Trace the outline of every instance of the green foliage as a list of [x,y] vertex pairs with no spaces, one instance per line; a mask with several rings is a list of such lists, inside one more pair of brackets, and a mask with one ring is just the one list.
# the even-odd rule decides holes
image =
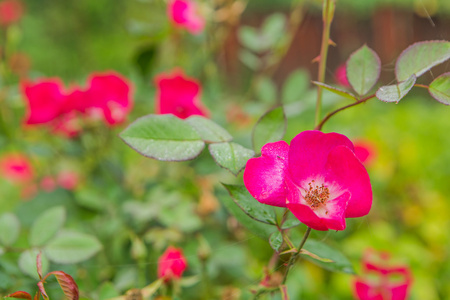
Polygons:
[[432,96],[437,100],[442,103],[448,105],[450,105],[450,73],[446,73],[441,75],[434,80],[433,80],[429,86],[429,91],[431,95]]
[[333,93],[346,98],[353,100],[357,100],[357,99],[353,94],[338,88],[322,83],[316,81],[312,81],[312,83],[325,89]]
[[232,136],[223,128],[211,120],[204,117],[194,115],[186,119],[186,122],[194,128],[200,136],[202,140],[208,143],[213,143],[228,142],[232,140]]
[[274,82],[269,78],[264,76],[260,78],[257,82],[256,87],[256,93],[258,97],[259,100],[266,103],[274,103],[277,99],[277,88]]
[[231,142],[229,143],[217,143],[209,145],[209,151],[211,155],[217,164],[222,167],[228,170],[233,174],[236,175],[245,167],[246,161],[254,156],[254,151],[246,148],[236,143]]
[[138,119],[131,124],[121,133],[120,137],[131,147],[142,155],[164,161],[180,161],[192,159],[199,155],[204,147],[204,143],[197,131],[185,122],[172,115],[149,115]]
[[98,240],[93,236],[76,232],[63,231],[48,243],[45,245],[44,252],[50,261],[62,264],[72,264],[81,262],[90,258],[102,249],[102,246]]
[[282,102],[285,104],[290,103],[301,100],[305,93],[308,89],[310,79],[308,74],[304,69],[300,69],[291,73],[284,83],[282,90]]
[[395,69],[396,73],[396,77],[398,81],[405,81],[414,74],[417,78],[433,67],[449,59],[450,59],[450,42],[446,41],[427,41],[425,42],[419,42],[412,45],[403,51],[397,60]]
[[380,60],[377,54],[371,49],[366,45],[364,45],[353,53],[347,61],[346,66],[348,80],[353,89],[361,96],[365,95],[376,83],[379,77],[380,73],[381,65]]
[[244,186],[232,185],[223,184],[228,191],[235,202],[248,216],[257,221],[272,225],[277,224],[275,212],[273,207],[260,203],[252,197]]
[[287,124],[287,120],[282,106],[279,106],[272,109],[267,112],[258,120],[253,129],[252,135],[252,139],[253,147],[256,152],[260,152],[262,148],[265,144],[282,140],[286,131]]
[[411,77],[404,81],[394,85],[383,86],[378,89],[376,93],[376,97],[380,100],[386,102],[393,102],[397,103],[404,97],[405,97],[414,85],[416,81],[415,75],[412,75]]
[[[220,199],[224,205],[233,216],[244,226],[251,232],[255,235],[260,237],[266,241],[272,233],[276,231],[276,227],[272,225],[266,224],[262,222],[255,220],[246,213],[238,206],[236,204],[232,197],[224,197]],[[230,194],[231,196],[231,191]]]
[[312,239],[308,239],[304,247],[308,251],[320,257],[321,258],[325,258],[331,260],[331,262],[326,262],[321,259],[317,259],[309,255],[303,255],[306,259],[328,270],[335,272],[340,272],[352,274],[355,274],[354,268],[349,260],[339,251],[329,246],[322,242]]
[[266,19],[259,30],[252,27],[246,26],[241,27],[238,33],[239,39],[243,46],[255,52],[262,52],[266,51],[275,45],[280,39],[283,34],[286,22],[286,18],[282,14],[276,13],[266,18]]
[[[18,265],[22,272],[32,277],[37,280],[39,280],[39,277],[37,269],[36,260],[37,256],[40,252],[40,250],[35,249],[31,249],[25,251],[21,253],[19,258],[18,261]],[[49,263],[48,259],[44,256],[41,256],[41,270],[44,274],[48,272],[49,268]]]
[[32,225],[30,230],[29,239],[30,245],[35,246],[43,246],[47,242],[53,237],[54,237],[59,230],[63,225],[65,221],[66,217],[66,213],[65,208],[61,206],[57,206],[50,209],[46,211],[37,218]]
[[0,216],[0,244],[4,246],[10,246],[15,243],[19,235],[20,227],[20,223],[18,219],[14,214],[10,213],[5,213]]
[[270,245],[274,251],[279,252],[280,249],[283,243],[283,237],[280,231],[277,231],[270,235],[269,241]]

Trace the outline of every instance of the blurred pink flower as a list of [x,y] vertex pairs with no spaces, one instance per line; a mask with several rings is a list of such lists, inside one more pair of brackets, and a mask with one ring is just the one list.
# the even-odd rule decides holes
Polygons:
[[189,116],[194,115],[208,116],[209,114],[208,110],[200,103],[199,97],[201,90],[200,84],[195,79],[185,76],[182,70],[176,69],[169,73],[162,73],[155,77],[155,82],[157,86],[156,105],[156,112],[160,114],[173,114],[182,119],[188,118]]
[[3,26],[7,26],[16,22],[19,21],[23,14],[24,9],[23,6],[22,2],[18,0],[5,0],[0,2],[0,25]]
[[407,266],[401,265],[393,266],[389,264],[389,254],[385,252],[377,253],[372,250],[367,250],[364,255],[362,263],[363,263],[362,277],[355,280],[353,285],[355,297],[360,300],[403,300],[407,299],[409,289],[412,283],[412,277],[411,272]]
[[359,160],[365,165],[367,166],[369,165],[376,159],[377,155],[376,147],[374,143],[368,140],[355,140],[354,143],[355,151],[354,151]]
[[27,81],[22,82],[22,90],[28,103],[28,115],[26,119],[26,124],[41,124],[50,122],[57,118],[61,113],[66,101],[66,97],[63,90],[63,84],[58,78],[51,78],[49,79],[41,79],[34,83]]
[[178,27],[183,27],[187,29],[190,33],[194,34],[198,34],[203,31],[205,25],[205,21],[203,17],[198,14],[197,3],[193,0],[169,0],[168,9],[167,13],[168,13],[169,18],[174,25]]
[[163,278],[167,282],[174,279],[179,279],[187,267],[187,263],[186,259],[183,254],[182,250],[171,246],[169,246],[166,250],[160,257],[158,261],[158,278]]
[[266,144],[262,149],[262,156],[248,160],[244,173],[244,183],[251,195],[261,203],[281,207],[286,207],[303,223],[315,230],[344,230],[346,226],[345,218],[361,217],[369,213],[372,203],[372,191],[369,177],[364,167],[355,155],[352,142],[343,135],[335,133],[326,134],[319,131],[304,131],[297,135],[291,142],[290,146],[284,141]]
[[47,124],[52,128],[54,132],[59,133],[67,137],[73,137],[80,133],[82,129],[82,116],[91,119],[94,111],[107,125],[115,125],[123,122],[133,106],[132,95],[132,88],[125,78],[114,72],[106,72],[104,73],[92,74],[89,80],[89,86],[85,89],[76,86],[69,91],[64,91],[62,82],[58,79],[41,79],[34,83],[26,81],[22,83],[22,88],[28,107],[28,115],[25,122],[27,124]]
[[45,176],[41,179],[40,184],[40,186],[44,191],[49,192],[50,192],[56,189],[56,182],[54,178],[50,176]]
[[60,172],[57,176],[57,181],[59,185],[63,188],[68,190],[72,190],[76,188],[80,182],[78,173],[77,173],[73,171],[67,170]]
[[52,129],[54,133],[64,136],[68,138],[72,138],[78,135],[82,130],[82,121],[80,117],[76,112],[72,111],[72,112],[61,115],[59,118],[52,122]]
[[128,114],[131,110],[133,105],[131,84],[123,77],[119,74],[114,72],[106,72],[102,73],[92,74],[89,81],[89,86],[87,92],[89,100],[90,100],[83,109],[100,108],[103,113],[105,121],[110,125],[114,125],[123,122]]
[[334,75],[337,83],[342,86],[345,87],[350,87],[350,84],[347,78],[346,69],[346,64],[342,64],[335,70],[335,74]]
[[0,157],[0,168],[1,176],[15,183],[21,183],[21,184],[29,182],[33,179],[34,171],[32,165],[27,156],[20,153],[8,153],[10,154],[5,154]]

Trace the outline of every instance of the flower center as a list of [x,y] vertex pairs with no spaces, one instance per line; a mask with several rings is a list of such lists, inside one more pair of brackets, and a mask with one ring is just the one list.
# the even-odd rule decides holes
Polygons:
[[314,209],[326,203],[326,202],[329,198],[330,194],[329,188],[327,187],[323,184],[319,185],[315,185],[314,180],[312,180],[308,185],[309,187],[306,191],[306,196],[305,194],[304,198],[310,207]]

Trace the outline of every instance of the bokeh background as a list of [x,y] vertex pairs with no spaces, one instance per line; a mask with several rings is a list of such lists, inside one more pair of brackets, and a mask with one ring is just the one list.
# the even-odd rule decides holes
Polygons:
[[[129,120],[154,112],[155,75],[179,66],[202,83],[202,100],[211,112],[211,118],[225,127],[242,144],[251,148],[251,130],[258,118],[276,103],[284,103],[288,119],[288,128],[285,138],[288,142],[301,131],[312,129],[314,121],[315,90],[309,81],[317,78],[317,64],[312,61],[319,53],[321,33],[321,1],[220,0],[199,1],[201,12],[207,17],[207,26],[202,34],[194,36],[172,28],[166,16],[166,2],[161,0],[27,0],[22,20],[2,34],[2,46],[7,40],[16,59],[8,62],[14,73],[1,81],[2,95],[0,105],[9,109],[6,118],[10,135],[0,135],[0,154],[18,150],[30,156],[40,178],[66,165],[76,169],[82,179],[76,189],[69,191],[59,188],[49,192],[40,190],[30,198],[24,199],[21,189],[4,179],[0,183],[0,213],[12,212],[19,218],[22,228],[19,239],[10,251],[0,251],[0,295],[17,290],[34,291],[36,280],[17,263],[21,250],[29,248],[27,238],[31,225],[38,215],[55,206],[64,206],[67,212],[65,228],[93,235],[101,242],[102,250],[89,260],[75,264],[50,263],[51,270],[63,270],[72,275],[79,285],[82,297],[89,299],[104,299],[122,294],[137,284],[142,287],[156,280],[156,259],[168,245],[175,244],[183,248],[190,264],[181,299],[199,299],[203,288],[197,276],[205,269],[216,299],[249,299],[248,287],[258,284],[263,274],[262,269],[273,254],[269,244],[240,226],[221,204],[220,198],[229,197],[219,182],[235,183],[243,182],[220,169],[207,154],[189,163],[163,163],[144,158],[127,147],[116,135],[126,126],[112,129],[102,126],[88,130],[76,139],[65,139],[40,130],[26,130],[22,125],[25,109],[19,82],[27,78],[60,77],[67,85],[80,84],[94,71],[117,70],[134,84],[134,107]],[[383,103],[375,99],[341,113],[327,123],[324,130],[342,133],[354,140],[366,141],[372,145],[373,159],[367,167],[374,187],[374,205],[370,215],[361,219],[348,221],[348,229],[341,232],[314,232],[312,236],[329,244],[348,256],[358,272],[365,248],[388,250],[396,261],[410,266],[414,278],[410,299],[423,300],[450,299],[450,183],[450,109],[433,100],[424,89],[415,88],[398,105]],[[336,45],[330,48],[326,82],[336,85],[335,70],[351,53],[365,43],[377,52],[382,62],[381,84],[393,83],[395,59],[408,45],[421,40],[450,40],[450,2],[445,0],[379,0],[363,1],[339,0],[330,37]],[[303,260],[292,272],[287,283],[292,299],[352,299],[352,275],[327,271]],[[348,104],[346,100],[325,91],[324,111]],[[434,68],[419,80],[425,84],[444,72],[450,72],[450,61]],[[56,297],[62,297],[55,282],[51,281],[48,288]],[[207,252],[208,264],[204,267],[198,253]],[[286,92],[290,78],[296,87]],[[297,9],[296,21],[291,19],[293,8]]]

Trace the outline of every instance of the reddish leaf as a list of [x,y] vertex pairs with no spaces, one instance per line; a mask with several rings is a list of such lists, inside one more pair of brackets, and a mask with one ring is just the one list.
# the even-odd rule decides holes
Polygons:
[[290,299],[288,293],[286,285],[280,285],[279,288],[280,288],[281,296],[283,300],[288,300]]
[[64,272],[60,271],[55,271],[48,273],[44,279],[51,275],[55,276],[65,295],[67,299],[72,300],[78,300],[79,298],[79,290],[77,285],[73,278],[68,274]]
[[42,266],[41,253],[40,251],[36,257],[36,260],[37,272],[39,276],[39,279],[43,280],[42,279]]
[[30,294],[26,292],[22,291],[18,291],[11,294],[5,296],[6,299],[7,297],[21,299],[32,300],[32,298]]
[[46,293],[43,283],[43,281],[41,281],[37,283],[38,286],[41,293],[44,298],[44,299],[48,300],[49,299],[47,294]]

